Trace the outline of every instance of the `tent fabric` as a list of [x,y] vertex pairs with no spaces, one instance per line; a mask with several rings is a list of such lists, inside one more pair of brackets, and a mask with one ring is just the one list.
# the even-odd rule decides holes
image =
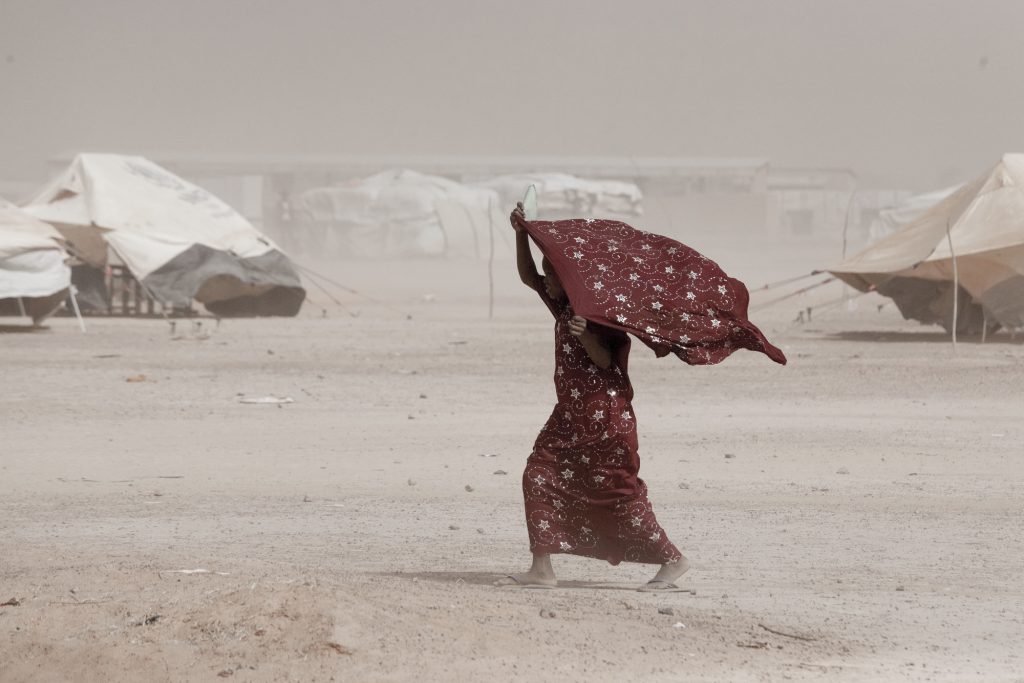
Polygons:
[[[986,318],[1008,327],[1024,326],[1024,154],[1006,154],[992,169],[974,181],[962,187],[898,231],[867,248],[829,271],[860,291],[875,289],[895,299],[905,317],[927,323],[939,322],[949,326],[951,314],[938,320],[927,311],[935,309],[935,299],[946,295],[952,303],[953,258],[955,253],[960,285],[974,303],[981,306]],[[905,278],[933,282],[933,297],[929,298],[920,287],[909,287],[915,294],[914,302],[899,300],[908,286],[899,282]]]
[[595,180],[562,173],[524,173],[498,176],[475,184],[476,186],[497,192],[503,205],[512,206],[521,199],[527,187],[534,184],[538,195],[538,204],[545,216],[556,218],[592,217],[619,218],[642,215],[642,194],[639,187],[633,183],[614,180]]
[[38,300],[39,305],[31,301],[23,301],[23,306],[38,322],[58,306],[70,284],[71,273],[60,235],[53,227],[23,212],[12,204],[0,199],[0,299],[15,299]]
[[[107,154],[83,154],[25,206],[26,212],[53,223],[65,237],[73,254],[95,268],[106,265],[111,250],[154,297],[166,305],[185,306],[196,300],[204,303],[254,295],[256,289],[288,288],[300,302],[305,293],[294,267],[277,246],[222,200],[142,157]],[[169,268],[198,268],[206,278],[227,275],[225,286],[216,289],[216,298],[207,298],[200,276],[166,277]],[[185,253],[194,254],[197,246],[209,258],[201,265]],[[269,254],[276,254],[269,266],[253,267],[254,261]],[[295,315],[297,307],[279,314]]]
[[893,233],[920,217],[934,206],[954,193],[963,186],[958,185],[913,196],[894,206],[880,210],[876,219],[872,221],[869,230],[869,237],[872,242],[876,241]]
[[739,349],[760,351],[779,364],[787,363],[783,352],[768,342],[760,330],[746,318],[749,295],[743,283],[726,275],[716,263],[689,247],[667,237],[641,231],[619,221],[584,219],[555,221],[526,221],[527,231],[557,272],[574,312],[592,322],[636,335],[660,357],[672,352],[689,365],[717,364]]
[[300,196],[297,211],[307,222],[327,226],[338,250],[352,256],[377,257],[417,256],[443,256],[459,258],[483,258],[489,254],[490,231],[504,222],[504,210],[495,191],[467,186],[443,177],[396,169],[345,182],[335,186],[308,190]]

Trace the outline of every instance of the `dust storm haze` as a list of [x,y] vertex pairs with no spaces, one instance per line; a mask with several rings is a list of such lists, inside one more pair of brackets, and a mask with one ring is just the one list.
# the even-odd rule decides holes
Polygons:
[[[943,0],[474,1],[0,0],[0,602],[0,681],[443,681],[1021,683],[1024,669],[1024,459],[1024,154],[1024,2]],[[535,183],[540,219],[614,218],[659,235],[600,220],[521,225],[562,273],[569,304],[540,300],[515,258],[531,247],[509,227],[509,210]],[[627,377],[622,337],[566,333],[573,307],[606,297],[594,321],[633,334]],[[532,539],[550,530],[553,577],[530,574]],[[591,490],[615,498],[616,527],[592,503]],[[751,350],[751,324],[776,347],[772,360]],[[545,443],[566,457],[544,462]],[[673,544],[690,562],[670,561]]]
[[704,157],[765,157],[780,165],[850,167],[864,186],[923,190],[964,181],[1019,144],[1024,7],[1020,2],[751,0],[722,2],[580,1],[291,2],[182,0],[177,2],[6,0],[0,5],[1,179],[39,181],[49,158],[82,150],[142,153],[189,152],[208,154],[410,154]]

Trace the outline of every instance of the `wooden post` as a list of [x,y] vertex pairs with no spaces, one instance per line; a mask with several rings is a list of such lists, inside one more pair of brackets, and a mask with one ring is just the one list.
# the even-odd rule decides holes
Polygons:
[[489,245],[488,267],[489,289],[489,295],[488,318],[493,320],[494,304],[494,275],[493,271],[494,259],[494,232],[493,209],[493,198],[489,198],[488,205]]

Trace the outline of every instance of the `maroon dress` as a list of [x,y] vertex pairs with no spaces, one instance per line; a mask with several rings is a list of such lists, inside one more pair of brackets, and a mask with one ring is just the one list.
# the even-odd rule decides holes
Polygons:
[[607,370],[594,365],[580,340],[569,332],[569,321],[573,314],[569,306],[554,303],[542,291],[541,296],[556,317],[555,332],[556,368],[554,378],[558,403],[537,438],[522,479],[531,552],[536,553],[567,553],[607,560],[613,565],[623,561],[659,564],[674,561],[681,556],[655,518],[644,481],[638,477],[639,463],[636,422],[631,404],[633,391],[626,371],[630,339],[623,333],[590,323],[590,330],[604,336],[613,350],[613,362]]

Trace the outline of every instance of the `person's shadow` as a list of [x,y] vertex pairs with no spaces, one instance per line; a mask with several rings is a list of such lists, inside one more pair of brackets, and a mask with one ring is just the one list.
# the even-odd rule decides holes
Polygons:
[[[494,582],[506,576],[505,574],[486,572],[459,572],[434,571],[430,572],[385,572],[380,575],[409,580],[415,579],[450,584],[464,584],[493,587]],[[552,590],[563,589],[609,590],[635,592],[639,585],[635,582],[598,582],[571,580],[559,580],[558,586]],[[692,594],[696,595],[696,590],[685,590]]]

